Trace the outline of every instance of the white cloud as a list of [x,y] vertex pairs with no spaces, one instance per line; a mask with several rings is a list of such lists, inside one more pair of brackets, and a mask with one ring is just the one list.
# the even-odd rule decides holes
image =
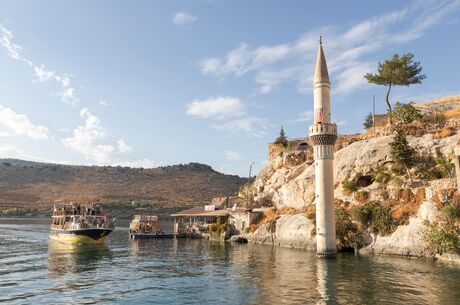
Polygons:
[[31,122],[27,116],[23,114],[19,114],[15,112],[11,109],[0,105],[0,124],[3,124],[6,128],[6,130],[0,131],[0,135],[6,136],[11,135],[24,135],[29,137],[35,140],[43,140],[48,139],[48,128],[44,126],[39,125],[35,125]]
[[7,53],[11,58],[16,59],[16,60],[21,59],[21,57],[20,53],[21,47],[13,43],[12,40],[13,36],[11,32],[2,25],[0,23],[0,44],[5,48]]
[[118,149],[118,153],[126,153],[131,151],[132,149],[133,148],[125,143],[123,138],[122,138],[117,141]]
[[64,145],[69,148],[82,154],[87,158],[98,162],[105,163],[110,161],[115,150],[114,146],[105,144],[100,144],[99,142],[107,137],[105,128],[100,125],[100,119],[90,113],[87,108],[81,108],[80,115],[85,121],[84,125],[79,126],[73,130],[72,136],[63,139]]
[[306,111],[299,113],[297,118],[293,120],[290,121],[296,123],[299,122],[308,122],[313,120],[313,111],[309,110],[307,111]]
[[144,158],[144,159],[132,161],[126,161],[116,162],[111,165],[115,166],[120,166],[138,168],[152,168],[155,166],[155,162],[147,158]]
[[224,122],[218,124],[214,124],[212,127],[217,130],[221,130],[234,135],[241,135],[249,137],[260,137],[264,135],[267,128],[267,120],[262,118],[254,117],[244,117],[246,118],[241,118]]
[[182,11],[178,12],[177,12],[173,15],[172,20],[176,25],[182,26],[191,24],[197,21],[198,19],[197,17]]
[[39,65],[41,66],[34,66],[34,70],[36,78],[34,81],[35,82],[45,82],[55,77],[55,72],[53,71],[46,70],[44,65]]
[[104,100],[99,100],[98,103],[100,106],[105,106],[103,107],[109,106],[109,103]]
[[386,50],[392,46],[414,40],[424,35],[427,30],[443,22],[448,15],[460,8],[460,1],[445,1],[439,2],[428,0],[414,2],[403,9],[371,17],[351,26],[343,32],[337,27],[324,27],[315,29],[300,36],[297,40],[269,46],[265,45],[253,47],[246,43],[241,43],[236,49],[228,51],[222,58],[217,57],[205,58],[198,61],[197,65],[203,74],[216,76],[221,79],[228,75],[238,77],[253,72],[256,85],[255,94],[267,94],[283,83],[293,82],[297,83],[299,92],[311,92],[311,83],[319,34],[323,33],[325,48],[329,69],[337,94],[344,95],[361,88],[369,88],[362,74],[376,69],[377,63],[376,57],[381,50]]
[[193,117],[204,118],[219,119],[219,120],[237,117],[239,117],[245,114],[244,108],[245,108],[244,104],[238,98],[221,96],[219,97],[212,97],[205,100],[195,100],[191,103],[187,105],[186,114]]
[[61,91],[55,94],[60,97],[62,101],[70,105],[75,107],[78,101],[75,95],[75,89],[71,86],[70,81],[70,75],[66,74],[61,75],[57,75],[54,71],[46,69],[44,65],[37,65],[27,58],[22,56],[20,53],[21,47],[17,45],[12,42],[13,35],[6,27],[0,24],[0,45],[4,47],[8,55],[15,60],[19,60],[25,63],[33,69],[34,74],[35,78],[32,82],[45,82],[53,80],[59,84],[61,88]]
[[225,152],[224,150],[224,155],[226,160],[233,161],[241,160],[241,154],[239,152],[235,151],[226,150]]

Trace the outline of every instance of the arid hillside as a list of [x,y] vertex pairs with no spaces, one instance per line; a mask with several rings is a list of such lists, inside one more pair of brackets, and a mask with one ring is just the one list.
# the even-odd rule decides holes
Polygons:
[[41,163],[10,159],[0,159],[0,210],[33,208],[44,212],[49,211],[54,203],[81,202],[99,202],[111,209],[124,209],[132,210],[142,208],[150,210],[159,210],[166,213],[170,210],[201,204],[209,201],[214,197],[222,195],[226,196],[236,194],[245,179],[232,175],[227,175],[214,171],[210,166],[194,163],[154,168],[149,169],[105,166],[77,166]]

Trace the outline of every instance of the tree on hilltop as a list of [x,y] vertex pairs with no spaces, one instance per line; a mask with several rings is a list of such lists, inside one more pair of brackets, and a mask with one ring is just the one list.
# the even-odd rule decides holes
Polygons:
[[401,56],[394,54],[392,58],[383,62],[378,64],[378,70],[376,74],[367,73],[363,76],[372,84],[388,86],[388,90],[386,96],[386,103],[389,114],[391,115],[392,109],[389,99],[390,92],[393,86],[409,86],[413,84],[419,84],[427,77],[423,74],[421,74],[422,68],[419,62],[412,61],[414,56],[412,53],[408,53]]
[[283,128],[282,125],[280,131],[278,138],[273,142],[276,144],[282,145],[283,147],[287,147],[288,143],[288,141]]

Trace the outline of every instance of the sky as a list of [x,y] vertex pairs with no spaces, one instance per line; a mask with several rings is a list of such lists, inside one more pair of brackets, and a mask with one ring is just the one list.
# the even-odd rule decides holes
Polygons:
[[323,36],[323,44],[331,80],[332,118],[341,134],[362,132],[364,118],[372,109],[372,96],[375,95],[377,113],[385,113],[385,87],[368,84],[363,75],[368,72],[375,72],[378,64],[395,54],[413,53],[427,77],[421,85],[395,88],[391,96],[391,102],[423,101],[460,93],[459,71],[460,67],[460,1],[446,0],[395,1],[332,1],[216,0],[120,1],[114,0],[46,1],[0,0],[0,157],[67,164],[153,167],[193,162],[205,163],[222,172],[247,177],[250,165],[254,164],[253,174],[261,170],[267,162],[267,144],[277,138],[281,125],[289,138],[306,137],[313,110],[312,82],[319,35]]

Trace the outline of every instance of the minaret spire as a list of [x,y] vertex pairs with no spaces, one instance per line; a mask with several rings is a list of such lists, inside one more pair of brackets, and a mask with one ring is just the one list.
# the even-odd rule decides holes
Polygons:
[[309,127],[309,135],[310,141],[313,146],[315,165],[315,183],[316,227],[317,255],[321,257],[334,257],[336,254],[336,238],[335,223],[334,200],[334,181],[333,170],[334,148],[337,136],[337,128],[336,124],[331,123],[330,100],[330,84],[326,61],[322,45],[322,37],[320,37],[313,85],[314,95],[314,124]]

